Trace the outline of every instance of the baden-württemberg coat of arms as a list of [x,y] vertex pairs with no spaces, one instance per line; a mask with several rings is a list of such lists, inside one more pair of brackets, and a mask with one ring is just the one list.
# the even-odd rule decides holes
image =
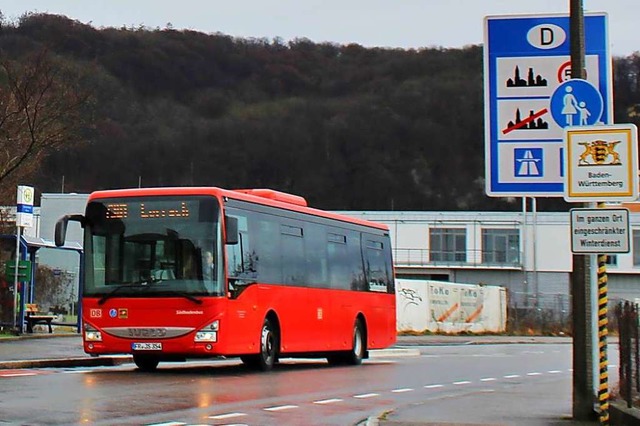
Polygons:
[[589,142],[579,142],[578,144],[584,147],[584,152],[580,155],[578,163],[579,166],[609,165],[621,165],[619,154],[615,150],[616,147],[621,141],[614,141],[596,140]]

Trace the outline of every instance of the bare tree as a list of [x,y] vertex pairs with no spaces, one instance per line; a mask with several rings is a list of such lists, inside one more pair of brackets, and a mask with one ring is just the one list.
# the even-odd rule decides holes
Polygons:
[[72,277],[62,271],[57,271],[50,267],[45,265],[37,265],[35,281],[35,291],[34,298],[37,303],[42,306],[41,309],[49,311],[53,307],[67,306],[74,301],[70,298],[76,293],[72,289]]
[[83,120],[82,108],[88,103],[89,95],[78,87],[76,74],[53,62],[45,48],[44,49],[21,60],[11,60],[0,51],[0,187],[7,189],[9,183],[14,183],[19,179],[27,179],[40,164],[42,159],[48,151],[77,140],[77,131],[81,128]]

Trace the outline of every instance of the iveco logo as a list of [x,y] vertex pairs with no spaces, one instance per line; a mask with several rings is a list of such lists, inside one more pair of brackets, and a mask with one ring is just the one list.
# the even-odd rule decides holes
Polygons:
[[145,338],[158,338],[165,337],[168,331],[164,328],[128,328],[128,334],[130,337]]

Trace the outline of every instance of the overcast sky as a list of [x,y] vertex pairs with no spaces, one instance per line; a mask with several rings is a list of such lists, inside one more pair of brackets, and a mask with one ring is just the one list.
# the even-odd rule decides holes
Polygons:
[[[1,0],[0,9],[5,17],[12,20],[27,12],[44,12],[58,14],[98,27],[144,26],[164,28],[169,23],[176,29],[188,29],[210,33],[219,32],[237,37],[282,38],[286,41],[299,37],[305,37],[315,42],[356,43],[369,47],[417,48],[422,47],[461,47],[465,45],[483,43],[483,18],[488,15],[505,15],[527,13],[568,13],[569,0],[325,0],[53,0]],[[583,0],[585,11],[605,12],[609,13],[609,36],[612,55],[627,55],[640,50],[640,40],[637,36],[638,20],[640,16],[640,0]]]

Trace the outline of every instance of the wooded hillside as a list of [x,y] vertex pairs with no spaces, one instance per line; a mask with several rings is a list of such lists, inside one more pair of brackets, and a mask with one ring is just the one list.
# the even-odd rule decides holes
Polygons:
[[[0,56],[19,62],[29,52],[44,51],[76,73],[76,77],[92,95],[93,102],[83,110],[87,123],[81,130],[81,143],[51,153],[29,183],[40,192],[60,192],[64,178],[64,192],[86,192],[106,188],[153,186],[212,185],[230,188],[267,187],[302,195],[315,207],[346,210],[520,210],[520,201],[486,197],[484,190],[484,156],[482,46],[471,46],[461,49],[386,49],[312,42],[303,38],[291,41],[235,38],[222,34],[144,28],[98,29],[61,16],[32,13],[13,23],[3,22],[0,31]],[[640,54],[614,60],[616,122],[638,122]],[[539,209],[567,208],[559,198],[539,201]]]

